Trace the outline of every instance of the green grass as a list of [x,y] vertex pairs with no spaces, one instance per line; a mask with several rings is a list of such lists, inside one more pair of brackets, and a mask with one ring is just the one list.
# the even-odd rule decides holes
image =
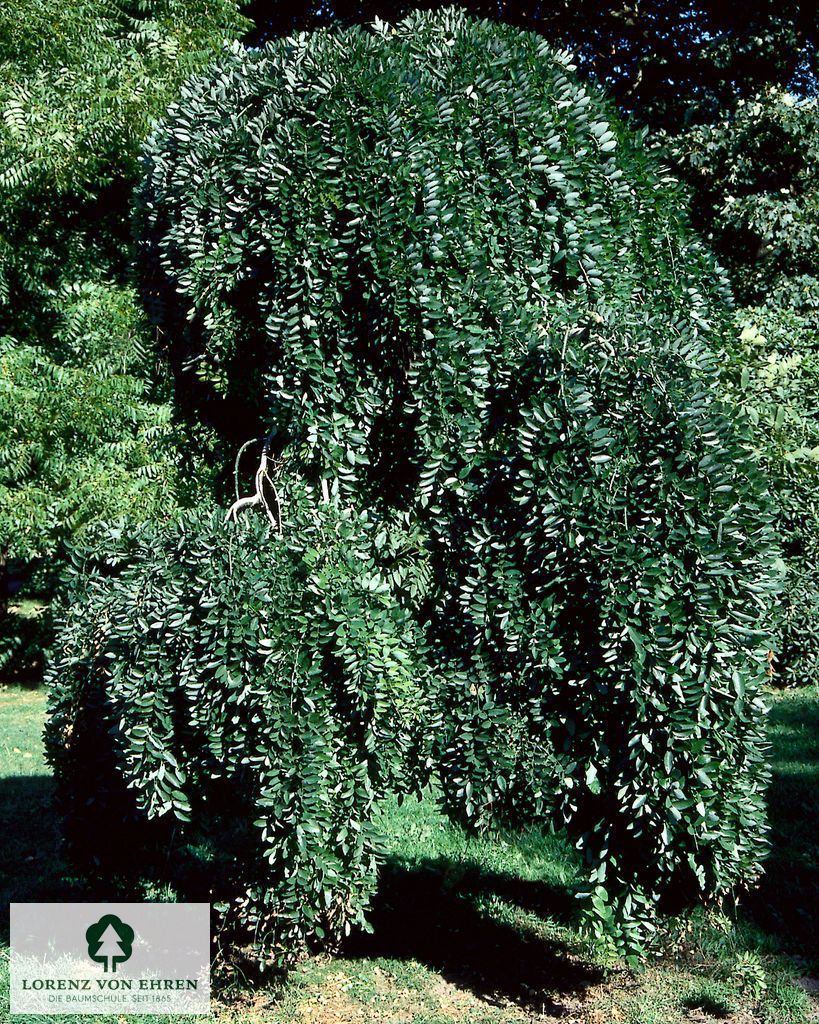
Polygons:
[[[561,836],[531,832],[512,838],[470,839],[443,820],[432,801],[391,802],[382,813],[389,853],[371,916],[373,933],[354,936],[338,957],[318,956],[301,963],[282,988],[247,988],[237,973],[213,1013],[218,1024],[503,1024],[561,1019],[589,1024],[686,1024],[725,1020],[738,1024],[803,1024],[818,1019],[817,1006],[804,991],[819,974],[816,921],[819,903],[819,689],[774,695],[770,722],[774,779],[771,791],[772,849],[763,883],[737,907],[699,911],[670,922],[662,954],[636,971],[625,970],[578,934],[572,892],[579,873],[575,853]],[[45,699],[41,691],[12,688],[0,691],[0,895],[6,908],[10,901],[83,899],[83,889],[59,860],[57,831],[51,807],[53,784],[42,754],[41,734]],[[0,958],[0,1022],[8,1011],[7,915],[3,913]],[[128,1021],[180,1024],[202,1018],[128,1016]],[[123,1018],[65,1017],[65,1024],[121,1024]]]

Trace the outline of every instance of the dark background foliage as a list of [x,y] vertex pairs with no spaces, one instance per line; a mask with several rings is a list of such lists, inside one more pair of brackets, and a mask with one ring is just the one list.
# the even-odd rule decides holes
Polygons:
[[[816,47],[819,36],[819,16],[812,0],[752,0],[748,4],[662,0],[603,3],[584,0],[549,3],[523,0],[468,0],[458,5],[473,14],[536,31],[552,43],[570,48],[579,60],[580,69],[605,87],[619,107],[653,128],[676,131],[689,124],[710,121],[771,84],[792,87],[801,94],[812,95],[816,88]],[[444,2],[385,2],[381,0],[313,0],[307,3],[280,4],[256,0],[243,9],[256,25],[246,40],[254,45],[276,36],[336,24],[365,24],[378,17],[392,23],[414,9],[433,10],[450,5]]]

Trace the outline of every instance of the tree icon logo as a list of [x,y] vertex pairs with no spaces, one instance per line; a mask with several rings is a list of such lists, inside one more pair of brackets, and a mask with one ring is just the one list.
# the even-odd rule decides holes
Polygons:
[[126,962],[132,956],[132,946],[135,935],[134,929],[114,915],[108,914],[101,917],[99,921],[89,927],[86,932],[86,939],[88,946],[88,955],[92,961],[103,964],[105,972],[116,973],[118,963]]

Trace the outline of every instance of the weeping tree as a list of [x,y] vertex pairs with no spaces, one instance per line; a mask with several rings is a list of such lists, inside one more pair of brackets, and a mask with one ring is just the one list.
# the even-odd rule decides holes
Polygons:
[[[730,326],[725,281],[687,226],[679,187],[597,93],[577,82],[570,58],[533,34],[448,11],[372,28],[302,35],[247,52],[237,47],[186,87],[148,146],[138,212],[144,297],[162,328],[186,417],[221,434],[227,451],[250,437],[265,436],[265,458],[277,467],[283,537],[288,537],[288,493],[298,479],[321,507],[350,509],[380,522],[371,555],[390,575],[391,600],[411,615],[429,681],[421,687],[430,745],[402,747],[412,778],[432,774],[449,815],[475,830],[550,822],[566,825],[587,858],[589,919],[624,950],[641,947],[657,907],[730,891],[755,879],[764,847],[763,703],[769,606],[778,575],[765,487],[741,418],[723,404],[715,356]],[[105,693],[123,674],[95,658],[93,605],[85,610],[72,652]],[[140,671],[139,616],[123,616],[125,657]],[[62,786],[72,789],[70,730],[53,747]],[[399,560],[385,539],[398,523],[416,538]],[[58,654],[51,671],[56,693],[71,691],[67,662]],[[133,781],[131,763],[117,754],[110,771]],[[176,814],[173,800],[151,810],[157,816]],[[126,708],[117,729],[132,727]]]
[[[814,272],[817,241],[815,206],[817,52],[819,9],[814,2],[757,0],[739,5],[699,0],[626,0],[603,4],[589,0],[545,4],[507,0],[468,0],[469,12],[540,32],[575,53],[580,74],[604,86],[619,110],[648,129],[662,156],[688,184],[693,224],[726,269],[739,307],[725,353],[734,400],[745,406],[756,425],[755,434],[778,507],[778,536],[788,570],[783,599],[788,611],[775,643],[774,682],[787,686],[815,683],[819,632],[816,499],[817,472],[813,381],[817,328]],[[305,0],[285,7],[253,2],[246,10],[255,24],[250,37],[256,42],[304,28],[398,17],[403,5],[375,0]],[[442,7],[446,0],[423,0],[405,7]]]

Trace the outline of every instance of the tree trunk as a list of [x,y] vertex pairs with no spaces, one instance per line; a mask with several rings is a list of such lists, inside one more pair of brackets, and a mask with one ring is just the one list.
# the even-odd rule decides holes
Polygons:
[[8,614],[9,596],[8,552],[7,548],[0,548],[0,625]]

